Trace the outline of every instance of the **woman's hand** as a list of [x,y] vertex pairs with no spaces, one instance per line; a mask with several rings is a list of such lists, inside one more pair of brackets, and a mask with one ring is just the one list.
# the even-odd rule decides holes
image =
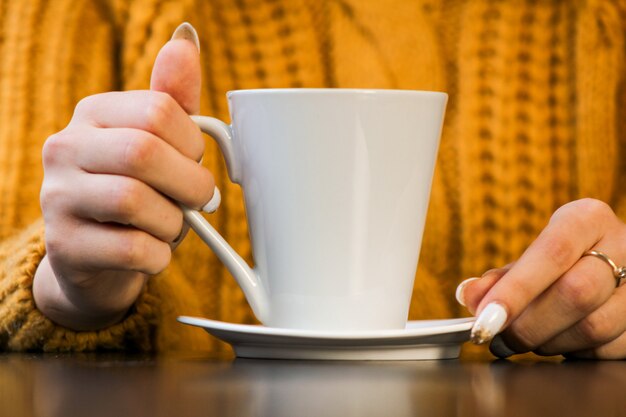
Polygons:
[[626,284],[617,287],[613,269],[604,261],[594,256],[582,256],[587,250],[594,250],[606,254],[619,266],[626,264],[626,225],[620,221],[608,205],[598,200],[584,199],[567,204],[556,211],[545,229],[517,261],[502,268],[488,271],[479,279],[466,280],[458,287],[457,297],[478,319],[472,331],[472,340],[477,343],[489,342],[498,332],[502,332],[491,341],[491,352],[500,357],[532,351],[540,355],[562,354],[573,357],[608,359],[626,359]]
[[181,25],[170,42],[163,47],[155,63],[150,91],[111,92],[87,97],[77,105],[72,120],[64,130],[48,138],[43,148],[44,180],[41,192],[41,201],[46,227],[46,256],[36,272],[33,290],[36,304],[41,311],[57,323],[79,330],[97,329],[119,321],[138,297],[148,277],[163,270],[170,261],[172,250],[184,235],[182,212],[176,202],[199,209],[211,199],[214,191],[214,181],[211,173],[198,164],[204,150],[204,141],[199,130],[188,116],[199,111],[200,77],[199,49],[194,43],[180,38],[194,39],[195,31],[189,26]]

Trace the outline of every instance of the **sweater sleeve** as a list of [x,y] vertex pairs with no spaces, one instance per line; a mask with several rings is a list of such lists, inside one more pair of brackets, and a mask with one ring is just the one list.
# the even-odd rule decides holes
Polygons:
[[86,96],[120,88],[119,58],[122,41],[119,28],[124,17],[125,2],[114,0],[62,0],[56,1],[34,0],[25,2],[7,2],[0,9],[0,351],[79,351],[104,349],[153,350],[160,306],[150,284],[122,322],[100,331],[76,332],[55,324],[37,309],[32,294],[33,275],[45,253],[44,228],[38,203],[38,197],[42,178],[41,151],[45,138],[67,125],[77,101]]
[[32,293],[33,276],[45,252],[43,221],[37,221],[25,230],[0,244],[0,350],[21,351],[86,351],[112,349],[141,350],[151,350],[153,346],[154,332],[158,307],[157,299],[147,291],[142,294],[132,309],[122,322],[102,330],[87,332],[76,332],[55,324],[41,313],[35,305]]

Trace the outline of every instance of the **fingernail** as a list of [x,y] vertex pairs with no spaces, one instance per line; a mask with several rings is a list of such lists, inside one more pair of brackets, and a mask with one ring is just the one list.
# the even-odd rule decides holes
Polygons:
[[474,278],[470,278],[463,281],[459,284],[456,290],[455,296],[458,303],[465,307],[466,305],[465,299],[464,296],[464,291],[466,287],[467,284],[473,281],[480,279],[475,277]]
[[221,201],[221,194],[217,186],[215,186],[214,191],[213,197],[211,199],[202,209],[205,212],[209,213],[213,213],[219,208]]
[[185,39],[194,43],[200,52],[200,44],[197,32],[193,26],[189,22],[184,22],[177,27],[172,36],[171,40],[181,39]]
[[507,358],[517,353],[509,348],[506,344],[503,339],[501,335],[496,335],[493,339],[490,345],[490,350],[492,354],[500,358]]
[[477,319],[471,331],[470,340],[476,344],[482,344],[491,340],[499,333],[507,319],[507,313],[504,307],[496,302],[492,302],[486,306]]

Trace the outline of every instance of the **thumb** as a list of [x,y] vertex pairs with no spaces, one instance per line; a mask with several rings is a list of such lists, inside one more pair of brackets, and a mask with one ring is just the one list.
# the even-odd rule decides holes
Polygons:
[[151,90],[169,93],[189,115],[199,113],[201,84],[201,74],[199,54],[199,42],[197,34],[193,26],[186,22],[176,29],[171,39],[160,50],[154,64],[151,77]]

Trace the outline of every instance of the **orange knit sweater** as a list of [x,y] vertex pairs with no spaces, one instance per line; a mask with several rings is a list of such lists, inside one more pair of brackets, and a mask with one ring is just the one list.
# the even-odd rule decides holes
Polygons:
[[[35,307],[31,291],[32,276],[45,250],[38,193],[42,178],[41,148],[46,136],[65,127],[79,98],[102,91],[148,88],[151,68],[157,52],[180,22],[188,20],[198,29],[202,47],[203,73],[202,113],[228,119],[225,92],[232,89],[271,87],[348,87],[446,90],[450,97],[411,311],[411,318],[449,317],[465,314],[453,300],[453,288],[462,279],[515,260],[538,233],[559,205],[586,195],[608,201],[619,214],[626,214],[626,202],[619,187],[626,172],[622,167],[624,108],[624,64],[626,23],[624,1],[594,0],[537,2],[529,0],[485,1],[377,0],[102,0],[0,1],[0,350],[84,350],[101,348],[184,349],[212,349],[220,352],[224,347],[201,332],[175,323],[178,314],[196,315],[234,322],[251,322],[253,318],[240,290],[212,253],[191,233],[177,250],[169,269],[152,279],[126,320],[100,332],[74,332],[51,323]],[[210,220],[238,250],[252,262],[240,189],[229,183],[222,158],[211,140],[203,162],[214,172],[223,196],[223,205]]]

